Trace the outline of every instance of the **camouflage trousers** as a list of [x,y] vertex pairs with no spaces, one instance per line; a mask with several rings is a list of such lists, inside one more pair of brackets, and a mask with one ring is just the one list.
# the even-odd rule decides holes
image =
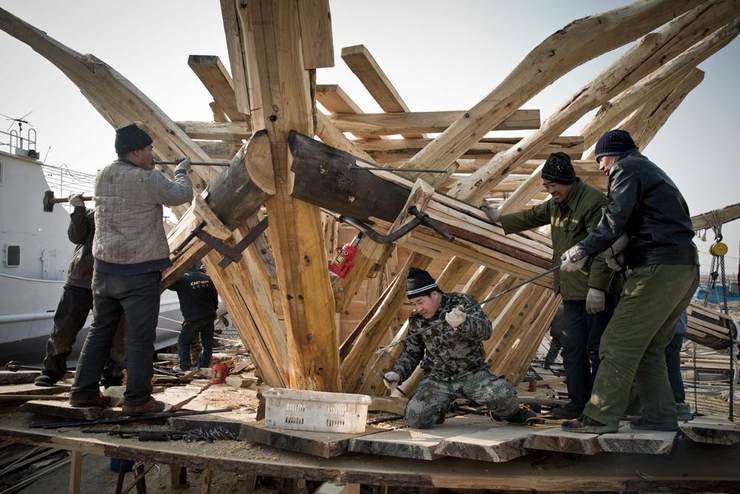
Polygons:
[[502,378],[498,378],[486,368],[456,379],[444,380],[427,377],[422,380],[414,394],[408,402],[405,413],[405,419],[409,427],[426,429],[444,421],[444,417],[452,401],[460,397],[466,398],[478,404],[487,406],[494,416],[504,418],[512,416],[518,412],[517,394],[515,388]]

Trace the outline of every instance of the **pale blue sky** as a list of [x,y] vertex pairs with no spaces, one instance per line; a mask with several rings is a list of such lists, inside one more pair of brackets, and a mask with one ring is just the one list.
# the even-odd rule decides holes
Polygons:
[[[366,112],[380,110],[339,57],[341,47],[360,43],[368,47],[412,110],[461,110],[471,107],[501,81],[528,51],[553,32],[573,20],[624,5],[625,1],[524,1],[343,0],[331,1],[336,67],[318,70],[318,83],[339,83]],[[75,50],[96,55],[132,81],[175,120],[210,120],[209,95],[186,64],[189,54],[218,55],[229,67],[218,2],[214,0],[131,0],[124,2],[89,0],[0,0],[0,6],[38,27]],[[700,66],[706,73],[703,83],[691,93],[644,152],[668,172],[682,190],[694,214],[740,201],[739,134],[736,123],[740,108],[736,91],[740,83],[740,43],[736,40]],[[50,147],[48,162],[93,172],[113,159],[113,131],[64,75],[28,47],[0,31],[0,113],[18,117],[32,111],[29,118],[37,130],[42,158]],[[533,98],[525,107],[541,109],[543,119],[625,49],[621,48],[577,68]],[[725,227],[725,237],[730,247],[729,272],[737,271],[740,221]],[[587,119],[583,119],[567,133],[575,134]],[[708,256],[701,255],[703,270],[708,268]],[[699,244],[701,251],[707,252],[708,244]]]

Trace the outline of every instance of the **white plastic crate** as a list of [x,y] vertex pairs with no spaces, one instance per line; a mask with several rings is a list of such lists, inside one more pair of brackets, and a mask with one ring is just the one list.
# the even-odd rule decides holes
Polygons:
[[368,407],[372,399],[366,395],[298,390],[279,388],[272,388],[261,393],[265,399],[265,422],[268,427],[321,432],[358,433],[365,431]]

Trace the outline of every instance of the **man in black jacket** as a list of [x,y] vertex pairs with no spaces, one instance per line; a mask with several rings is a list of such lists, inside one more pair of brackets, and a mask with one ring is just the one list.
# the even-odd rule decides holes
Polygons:
[[[67,270],[67,278],[53,320],[53,329],[47,342],[42,374],[34,381],[37,386],[52,386],[63,378],[67,370],[67,360],[78,333],[83,327],[93,304],[91,285],[93,272],[92,244],[95,230],[94,217],[94,210],[85,208],[81,194],[71,194],[68,202],[74,207],[68,228],[68,239],[76,245]],[[111,353],[111,357],[104,370],[102,382],[105,386],[120,385],[122,381],[122,369],[124,365],[125,350],[123,346],[123,333],[120,328],[116,335]]]
[[168,288],[177,292],[183,321],[178,343],[179,368],[185,372],[191,368],[190,348],[196,337],[200,336],[202,348],[197,364],[199,368],[209,367],[212,353],[212,345],[214,333],[214,323],[218,306],[218,294],[212,281],[202,268],[188,271]]
[[[595,433],[616,432],[619,421],[628,405],[633,382],[643,407],[642,418],[632,424],[632,428],[658,430],[677,430],[676,408],[666,368],[665,349],[673,336],[676,322],[689,303],[698,285],[699,276],[697,251],[693,241],[694,233],[687,204],[676,186],[666,173],[639,152],[629,133],[622,130],[612,130],[601,137],[596,146],[596,158],[601,170],[609,175],[608,205],[597,228],[563,255],[561,269],[568,271],[581,269],[588,259],[606,250],[608,258],[620,254],[628,270],[623,292],[618,306],[602,337],[600,351],[601,362],[595,381],[591,398],[580,418],[562,425],[566,431]],[[610,267],[618,264],[611,260]]]

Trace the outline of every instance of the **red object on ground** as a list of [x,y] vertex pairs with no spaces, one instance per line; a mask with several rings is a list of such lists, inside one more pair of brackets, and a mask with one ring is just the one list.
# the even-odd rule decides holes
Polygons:
[[345,278],[349,273],[353,267],[354,259],[357,253],[357,246],[362,236],[361,234],[358,234],[351,243],[347,243],[340,249],[338,254],[333,260],[329,262],[328,268],[332,273],[341,278]]
[[228,373],[228,367],[223,364],[219,363],[214,363],[211,368],[212,372],[211,381],[212,384],[223,384]]

